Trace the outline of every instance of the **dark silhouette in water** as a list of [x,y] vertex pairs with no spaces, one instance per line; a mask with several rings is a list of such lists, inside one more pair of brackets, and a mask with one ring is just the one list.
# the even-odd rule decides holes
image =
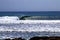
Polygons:
[[24,40],[26,39],[18,38],[14,38],[14,39],[11,40]]
[[40,37],[36,36],[38,37],[33,37],[29,40],[46,40],[48,38],[46,37]]
[[[56,36],[49,37],[47,36],[40,37],[36,36],[37,37],[33,37],[28,40],[60,40],[60,37]],[[11,39],[9,38],[4,40],[26,40],[22,38],[17,38]]]
[[4,40],[26,40],[22,38],[18,38],[10,39],[9,38]]
[[7,40],[11,40],[9,37],[8,39],[4,39]]
[[40,37],[36,36],[38,37],[34,37],[29,40],[60,40],[60,37],[53,37],[55,36],[51,37]]

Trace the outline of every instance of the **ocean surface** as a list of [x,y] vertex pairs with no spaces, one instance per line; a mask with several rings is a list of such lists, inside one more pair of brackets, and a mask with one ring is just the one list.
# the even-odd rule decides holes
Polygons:
[[[51,12],[0,12],[0,39],[11,38],[13,38],[20,37],[28,39],[35,36],[60,36],[60,20],[42,20],[38,21],[37,19],[37,21],[35,20],[36,21],[32,20],[24,20],[20,21],[22,20],[16,20],[19,18],[16,16],[60,16],[60,11],[54,11],[56,12],[53,11]],[[9,18],[12,16],[13,16],[13,18]],[[2,16],[2,17],[1,18],[1,16]]]
[[40,11],[36,12],[0,12],[0,16],[60,16],[60,11],[44,11],[38,12]]
[[[0,24],[0,39],[10,38],[13,39],[11,38],[16,38],[17,37],[18,38],[19,37],[27,39],[30,39],[31,37],[40,36],[48,36],[46,37],[53,36],[60,36],[60,22],[56,22],[54,23],[55,22],[48,23],[50,22],[43,23],[45,22],[39,23],[24,23],[26,22],[18,24],[16,23],[17,24],[12,23],[14,24],[10,23],[7,24],[6,22],[5,24],[1,23]],[[43,20],[42,19],[42,21],[43,21]]]

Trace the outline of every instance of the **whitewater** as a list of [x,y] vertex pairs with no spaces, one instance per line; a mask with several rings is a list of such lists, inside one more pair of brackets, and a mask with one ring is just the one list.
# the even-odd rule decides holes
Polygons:
[[60,32],[60,20],[19,20],[19,19],[16,15],[15,17],[11,16],[13,17],[5,16],[4,17],[0,17],[0,31],[19,31],[26,32],[24,31],[32,32],[32,31],[36,32],[36,31],[40,32],[44,31],[49,32]]
[[60,36],[60,20],[19,20],[19,17],[15,16],[3,16],[1,17],[0,18],[0,39],[11,38],[21,37],[24,38],[28,39],[35,36]]

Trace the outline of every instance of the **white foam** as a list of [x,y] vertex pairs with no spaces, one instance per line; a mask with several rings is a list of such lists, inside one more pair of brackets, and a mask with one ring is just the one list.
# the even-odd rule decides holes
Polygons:
[[[6,16],[4,17],[0,17],[0,31],[20,31],[25,32],[26,31],[30,32],[34,31],[34,32],[38,31],[42,32],[40,31],[53,32],[60,32],[60,20],[19,20],[19,18],[17,17],[10,17]],[[18,20],[17,21],[17,19],[18,19]],[[1,25],[2,24],[4,25]]]
[[[42,31],[46,31],[46,32],[60,32],[60,22],[50,22],[50,21],[48,22],[47,20],[44,24],[43,19],[42,22],[39,22],[40,20],[36,23],[33,22],[33,23],[29,23],[29,21],[27,23],[24,23],[24,24],[13,24],[12,26],[10,26],[11,24],[7,24],[7,25],[4,24],[4,25],[2,25],[0,26],[0,31],[22,31],[22,32],[25,32],[25,31],[31,32],[34,31],[34,32],[40,31],[41,33]],[[24,21],[25,22],[28,20]],[[35,20],[36,21],[36,20]],[[38,23],[39,22],[39,23]]]
[[18,20],[20,19],[16,16],[3,16],[1,17],[0,18],[0,23],[6,23],[4,24],[9,23],[31,23],[29,24],[33,23],[31,24],[37,23],[41,23],[41,22],[45,23],[49,23],[54,22],[55,23],[59,22],[60,24],[60,20]]
[[4,16],[0,17],[0,23],[19,23],[16,21],[20,19],[16,16]]
[[0,20],[18,20],[20,19],[16,16],[2,16],[1,18],[0,16]]

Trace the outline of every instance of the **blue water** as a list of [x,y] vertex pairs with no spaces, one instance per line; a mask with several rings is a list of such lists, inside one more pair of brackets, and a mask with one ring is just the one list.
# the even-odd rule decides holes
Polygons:
[[0,16],[60,16],[60,11],[42,11],[40,12],[0,12]]

